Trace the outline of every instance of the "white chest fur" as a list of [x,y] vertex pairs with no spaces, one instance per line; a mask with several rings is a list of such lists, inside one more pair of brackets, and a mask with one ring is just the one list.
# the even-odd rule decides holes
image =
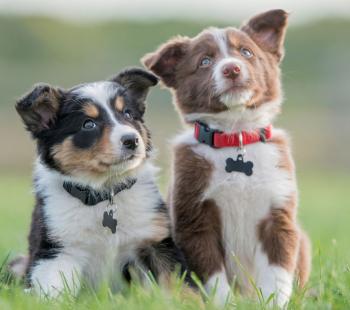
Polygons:
[[[111,206],[108,201],[104,201],[94,206],[87,206],[72,196],[63,189],[61,176],[48,170],[39,164],[36,171],[39,180],[36,184],[36,190],[43,195],[45,200],[44,209],[45,220],[47,221],[48,233],[53,240],[57,241],[62,245],[64,253],[73,257],[79,262],[80,268],[86,276],[95,282],[100,278],[104,276],[125,260],[132,258],[134,249],[142,240],[154,238],[157,233],[157,228],[153,224],[157,214],[156,208],[160,201],[160,197],[154,184],[154,176],[155,170],[152,165],[146,165],[136,176],[137,182],[131,189],[120,192],[114,198],[115,205]],[[118,222],[115,235],[108,227],[103,227],[102,223],[104,211],[112,209],[116,209],[114,216]]]
[[[193,131],[188,131],[176,139],[175,144],[190,144],[194,152],[203,157],[213,166],[213,172],[208,187],[203,194],[203,199],[213,199],[219,207],[222,219],[223,229],[223,240],[226,252],[226,264],[228,277],[232,279],[233,275],[242,275],[242,269],[235,263],[238,258],[245,271],[254,277],[256,271],[254,267],[254,261],[259,242],[257,234],[257,226],[263,219],[267,217],[271,208],[282,205],[288,198],[291,192],[295,191],[295,184],[288,173],[278,168],[280,156],[277,146],[271,143],[259,143],[247,145],[244,161],[251,161],[253,165],[253,174],[248,176],[241,172],[234,171],[229,173],[225,171],[226,159],[232,157],[235,161],[238,155],[243,153],[237,148],[229,148],[215,149],[203,144],[199,144],[193,137]],[[274,134],[283,133],[276,129]],[[245,287],[248,283],[242,283]]]

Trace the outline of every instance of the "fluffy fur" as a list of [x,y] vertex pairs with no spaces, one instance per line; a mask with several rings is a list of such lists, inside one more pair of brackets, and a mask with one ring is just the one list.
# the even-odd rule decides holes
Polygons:
[[293,161],[286,132],[274,128],[271,140],[246,146],[244,160],[254,162],[254,172],[251,177],[239,172],[226,173],[225,160],[230,157],[235,158],[243,151],[237,148],[226,148],[216,149],[198,142],[194,137],[193,123],[199,121],[214,129],[229,133],[234,132],[258,130],[271,124],[279,112],[282,99],[279,65],[284,55],[283,47],[288,15],[282,10],[272,10],[253,17],[239,29],[230,27],[224,29],[208,28],[193,38],[177,37],[162,45],[159,49],[143,58],[144,65],[159,76],[163,83],[171,89],[177,109],[190,128],[176,138],[174,144],[173,177],[169,194],[175,240],[184,253],[191,267],[203,281],[208,290],[212,290],[218,280],[217,298],[223,303],[230,291],[230,285],[235,277],[242,294],[251,295],[254,291],[247,278],[247,273],[253,278],[266,299],[274,292],[276,303],[281,306],[287,303],[291,294],[293,281],[296,274],[300,284],[304,286],[308,278],[310,267],[309,241],[298,226],[296,218],[298,195]]
[[[65,90],[42,84],[37,86],[17,102],[16,108],[38,145],[38,157],[35,165],[34,182],[36,201],[29,238],[29,257],[14,261],[12,265],[13,270],[18,273],[23,272],[23,262],[26,266],[25,275],[27,285],[39,294],[55,298],[66,288],[75,294],[79,292],[82,280],[95,287],[102,281],[109,280],[114,288],[120,285],[121,273],[127,280],[131,280],[130,265],[143,280],[147,272],[151,271],[158,280],[167,279],[178,263],[181,267],[181,272],[185,270],[183,257],[170,237],[168,214],[155,182],[155,169],[150,158],[152,147],[149,133],[144,123],[145,100],[149,88],[157,83],[157,77],[141,69],[128,69],[109,80],[79,85],[69,90]],[[113,186],[131,178],[136,179],[136,183],[130,188],[115,194],[113,201],[105,200],[93,206],[88,206],[63,189],[63,182],[71,182],[82,187],[90,187],[97,191],[109,191]],[[105,210],[113,210],[117,223],[116,234],[112,233],[108,227],[103,227],[102,222]]]

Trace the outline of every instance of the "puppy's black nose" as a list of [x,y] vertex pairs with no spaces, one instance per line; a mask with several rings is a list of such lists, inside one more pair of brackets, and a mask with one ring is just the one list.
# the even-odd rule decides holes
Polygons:
[[131,150],[135,150],[139,143],[137,136],[134,134],[129,134],[122,136],[121,141],[121,142],[124,148]]

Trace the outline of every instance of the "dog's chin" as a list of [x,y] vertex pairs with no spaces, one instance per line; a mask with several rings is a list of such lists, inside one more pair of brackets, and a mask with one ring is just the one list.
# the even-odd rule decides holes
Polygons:
[[78,171],[80,172],[70,176],[73,178],[73,179],[79,183],[90,185],[97,187],[103,186],[107,183],[116,183],[124,180],[129,177],[134,176],[137,172],[142,166],[145,160],[145,155],[141,154],[136,154],[119,159],[112,162],[100,164],[100,168],[101,168],[99,172],[86,170],[87,171]]
[[250,89],[242,87],[238,87],[240,88],[231,89],[227,91],[220,95],[220,102],[221,102],[230,109],[233,109],[239,107],[245,107],[245,106],[251,99],[253,95],[253,93]]
[[120,176],[124,176],[124,175],[132,173],[133,171],[138,169],[142,164],[144,162],[145,156],[144,156],[140,154],[136,154],[131,156],[126,159],[119,161],[111,165],[108,172],[109,175]]

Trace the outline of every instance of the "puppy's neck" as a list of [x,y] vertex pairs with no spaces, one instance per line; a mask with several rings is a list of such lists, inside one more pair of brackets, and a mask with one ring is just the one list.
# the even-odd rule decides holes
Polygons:
[[197,121],[207,124],[211,128],[226,132],[251,131],[260,128],[264,128],[269,125],[272,124],[275,118],[280,113],[280,100],[276,101],[268,102],[256,108],[248,108],[243,105],[237,105],[225,111],[217,113],[192,113],[184,115],[184,121],[188,124],[192,124]]

